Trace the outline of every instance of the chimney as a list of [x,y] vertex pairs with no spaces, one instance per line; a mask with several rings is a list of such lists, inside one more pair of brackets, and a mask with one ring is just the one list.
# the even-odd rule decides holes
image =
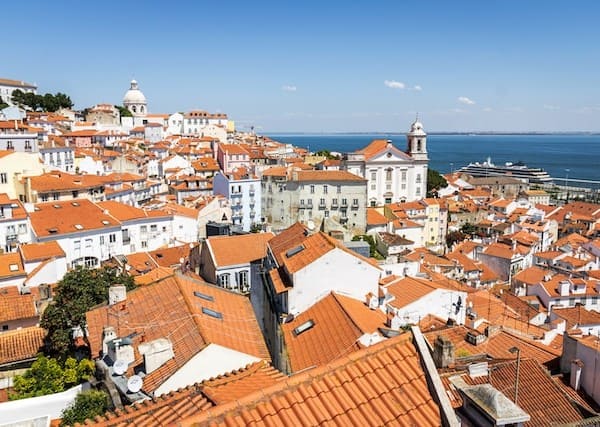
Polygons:
[[439,335],[438,335],[434,343],[433,356],[434,363],[437,368],[446,368],[454,363],[454,346],[451,341]]
[[501,330],[500,326],[496,325],[490,325],[485,328],[485,334],[488,338],[497,335],[500,331]]
[[379,301],[378,297],[371,292],[369,292],[366,296],[366,302],[369,308],[369,309],[374,310],[378,308],[379,306]]
[[581,379],[584,364],[580,359],[575,359],[571,361],[570,384],[570,385],[575,391],[579,391],[581,385],[582,377]]
[[102,349],[103,355],[109,354],[108,353],[108,342],[113,340],[117,338],[116,332],[114,327],[110,326],[106,326],[103,328],[102,339]]
[[169,339],[165,338],[160,338],[150,342],[138,344],[138,351],[144,357],[145,373],[148,374],[159,368],[169,360],[174,358],[173,346]]
[[126,301],[126,285],[116,284],[109,287],[109,305],[114,305],[120,302]]

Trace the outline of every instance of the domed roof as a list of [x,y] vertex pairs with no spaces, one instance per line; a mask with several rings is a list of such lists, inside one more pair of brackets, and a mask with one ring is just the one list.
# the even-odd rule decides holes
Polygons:
[[123,100],[123,105],[134,104],[146,104],[146,99],[143,93],[139,90],[137,80],[132,80],[130,85],[130,89],[125,93]]
[[412,123],[410,131],[411,134],[418,135],[426,135],[425,131],[424,131],[422,123],[417,120],[416,121]]

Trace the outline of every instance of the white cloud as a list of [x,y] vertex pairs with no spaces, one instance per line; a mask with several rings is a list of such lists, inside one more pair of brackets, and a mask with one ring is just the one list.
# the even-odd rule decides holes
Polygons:
[[419,85],[415,85],[412,89],[412,90],[417,91],[421,91],[422,89],[423,88]]
[[475,103],[476,102],[471,99],[467,97],[461,96],[457,98],[458,102],[468,105],[474,105]]
[[491,107],[486,107],[481,111],[485,112],[489,112],[493,111]]
[[385,80],[384,83],[387,87],[395,89],[403,89],[405,88],[405,84],[401,82],[393,80]]
[[297,87],[294,85],[285,85],[280,88],[284,91],[289,92],[293,92],[297,91]]
[[545,110],[549,110],[553,111],[561,109],[560,108],[559,106],[546,104],[542,106]]

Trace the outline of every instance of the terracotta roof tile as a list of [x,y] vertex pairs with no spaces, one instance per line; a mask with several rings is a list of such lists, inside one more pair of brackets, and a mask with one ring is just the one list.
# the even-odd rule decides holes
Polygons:
[[[577,422],[585,418],[581,413],[577,411],[561,387],[556,384],[544,368],[534,360],[523,359],[523,354],[519,370],[518,406],[531,416],[531,420],[523,424],[528,427],[558,425],[563,425]],[[469,385],[484,384],[491,383],[496,389],[501,391],[509,399],[514,402],[514,383],[516,375],[516,359],[506,362],[492,363],[493,375],[472,378],[468,375],[460,375],[462,379]],[[454,400],[454,406],[461,406],[461,400]]]
[[389,220],[375,208],[367,208],[367,224],[371,226],[376,225],[383,225],[388,224]]
[[44,339],[46,335],[46,331],[39,327],[28,327],[0,334],[0,365],[18,362],[34,358],[41,350],[44,343]]
[[0,255],[0,278],[7,278],[21,276],[25,276],[26,274],[21,258],[19,253],[5,253]]
[[600,325],[600,313],[594,310],[587,310],[583,305],[578,303],[575,307],[561,308],[553,307],[552,311],[554,315],[566,320],[568,329],[576,328],[587,325]]
[[[377,332],[377,328],[384,326],[386,319],[385,314],[379,310],[370,310],[364,303],[337,294],[331,293],[289,322],[283,324],[282,328],[291,370],[294,373],[310,367],[320,366],[361,348],[357,340],[365,333]],[[313,327],[301,333],[296,333],[295,329],[309,321],[313,322]]]
[[[123,337],[133,333],[138,333],[133,339],[136,361],[130,365],[135,366],[143,360],[136,348],[141,341],[147,342],[160,338],[168,338],[173,345],[175,357],[144,377],[144,390],[149,393],[154,392],[161,384],[207,345],[213,343],[263,359],[269,359],[269,355],[249,300],[243,296],[181,275],[177,275],[148,286],[142,287],[128,293],[126,302],[111,306],[101,306],[87,312],[86,316],[88,325],[90,346],[93,358],[98,356],[102,348],[101,340],[103,327],[109,325],[115,327],[117,336]],[[202,306],[223,314],[221,319],[216,319],[202,312]],[[195,290],[211,296],[213,301],[201,300],[194,295]],[[110,313],[117,313],[119,321],[114,320]]]
[[239,399],[249,394],[274,384],[286,377],[263,360],[245,368],[168,393],[157,398],[136,403],[124,411],[107,412],[101,417],[87,421],[88,424],[105,427],[114,427],[128,425],[142,426],[140,425],[163,426],[170,425],[178,420],[200,413],[216,405]]
[[375,426],[396,424],[425,426],[441,424],[440,412],[429,391],[419,355],[408,336],[401,336],[359,351],[325,366],[300,374],[239,400],[222,405],[180,421],[177,425],[184,426],[208,425],[215,426],[252,425],[259,426],[282,425],[368,425]]
[[104,213],[103,209],[87,199],[79,199],[72,201],[60,201],[36,204],[34,212],[30,212],[30,219],[32,227],[36,236],[43,237],[78,232],[82,230],[92,230],[118,226],[120,223],[113,217]]
[[24,244],[18,247],[24,262],[31,262],[49,259],[55,257],[60,258],[66,256],[65,252],[56,241],[47,241],[49,242]]
[[27,294],[21,295],[16,287],[12,287],[8,288],[0,288],[0,322],[7,322],[22,319],[29,319],[38,316],[38,313],[35,304],[35,299],[33,294]]
[[267,251],[267,243],[274,235],[271,233],[249,233],[251,234],[232,236],[212,236],[207,239],[206,242],[213,257],[217,267],[244,264],[261,259],[266,257]]
[[288,250],[301,244],[304,239],[308,234],[308,230],[305,226],[298,222],[284,230],[269,241],[268,245],[271,252],[275,258],[278,265],[282,267],[284,259],[284,253]]
[[513,354],[509,352],[509,349],[516,346],[521,349],[521,357],[533,359],[551,369],[556,369],[563,349],[557,349],[545,345],[540,342],[529,339],[513,334],[502,329],[488,338],[482,343],[478,345],[472,344],[466,340],[466,335],[470,332],[478,336],[479,332],[465,326],[454,326],[443,329],[424,333],[425,338],[433,348],[434,341],[438,335],[442,336],[452,342],[454,346],[455,354],[463,353],[463,356],[472,356],[484,354],[497,359],[510,359],[515,358]]

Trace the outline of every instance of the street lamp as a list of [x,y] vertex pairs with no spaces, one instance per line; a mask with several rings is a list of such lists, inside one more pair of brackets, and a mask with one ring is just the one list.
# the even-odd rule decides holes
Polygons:
[[520,349],[517,347],[513,347],[509,349],[509,352],[513,354],[516,353],[517,355],[516,377],[514,396],[514,401],[515,405],[518,405],[518,388],[519,384],[520,362]]

